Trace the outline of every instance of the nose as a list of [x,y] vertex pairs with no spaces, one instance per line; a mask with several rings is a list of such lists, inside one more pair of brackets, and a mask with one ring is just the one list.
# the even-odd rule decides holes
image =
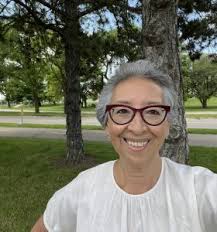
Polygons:
[[135,134],[140,134],[147,130],[148,129],[148,125],[144,122],[139,112],[136,112],[136,113],[133,119],[129,124],[128,126],[128,130],[132,131]]

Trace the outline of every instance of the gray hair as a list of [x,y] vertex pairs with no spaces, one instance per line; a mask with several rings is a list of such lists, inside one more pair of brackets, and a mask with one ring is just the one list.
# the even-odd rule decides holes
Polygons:
[[[120,65],[119,69],[116,70],[115,75],[111,77],[104,87],[101,93],[96,109],[97,118],[103,127],[105,127],[107,122],[106,105],[110,104],[112,96],[112,93],[115,87],[121,82],[128,79],[133,78],[142,78],[147,79],[152,81],[160,87],[162,88],[163,92],[164,99],[164,103],[170,105],[173,110],[175,93],[174,90],[173,83],[170,77],[159,70],[148,60],[139,60],[131,63],[127,63]],[[168,119],[171,119],[171,112],[168,116]]]

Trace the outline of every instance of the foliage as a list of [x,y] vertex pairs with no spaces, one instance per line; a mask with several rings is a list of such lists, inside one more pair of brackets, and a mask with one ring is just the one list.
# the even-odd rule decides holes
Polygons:
[[[103,67],[107,70],[110,62],[116,59],[113,55],[117,53],[119,57],[129,60],[137,59],[141,57],[141,31],[134,26],[134,22],[138,18],[137,14],[141,14],[141,1],[137,0],[134,7],[129,1],[115,1],[111,0],[107,1],[103,0],[99,1],[87,1],[83,0],[73,1],[68,0],[60,1],[53,0],[49,1],[45,0],[41,1],[34,0],[28,1],[14,0],[4,1],[0,6],[0,18],[5,21],[5,25],[0,25],[4,32],[11,25],[21,32],[25,27],[32,28],[31,36],[44,34],[51,30],[56,36],[64,50],[64,73],[62,68],[54,75],[47,75],[47,83],[55,82],[55,84],[49,87],[46,94],[48,98],[54,95],[59,90],[53,87],[59,85],[60,94],[63,91],[65,102],[65,110],[67,117],[67,144],[69,153],[68,157],[75,161],[77,157],[81,157],[83,153],[80,119],[80,105],[81,97],[85,103],[85,94],[96,96],[96,92],[100,90],[106,77],[102,72],[101,68]],[[93,32],[100,31],[104,31],[108,28],[111,15],[114,20],[114,25],[117,29],[117,38],[113,44],[106,40],[102,43],[98,43],[97,35],[89,36],[91,28],[87,26],[93,20],[98,26],[92,28]],[[38,70],[34,65],[28,75],[32,76]],[[181,21],[182,28],[186,28],[187,19],[182,23]],[[40,95],[34,94],[34,99],[40,99]],[[201,4],[194,4],[191,0],[191,6],[199,6]],[[60,82],[55,78],[56,74],[61,78]],[[90,75],[89,71],[93,69],[95,67],[94,72]],[[115,48],[112,54],[107,48],[111,49]],[[182,11],[189,15],[190,10],[186,11]],[[36,50],[36,54],[40,54],[41,51]],[[185,14],[180,14],[185,20]],[[40,45],[42,40],[37,39]],[[183,41],[187,41],[183,35]],[[79,85],[81,80],[83,86]],[[90,29],[85,31],[85,27]],[[86,56],[82,51],[85,50]],[[39,46],[31,46],[35,48]],[[85,71],[85,75],[81,74]],[[202,10],[198,7],[197,10]],[[43,86],[38,86],[39,89]],[[185,4],[184,8],[187,8]],[[98,45],[100,49],[97,49]],[[55,64],[59,68],[60,66]]]
[[3,80],[1,86],[1,92],[5,95],[8,102],[12,101],[18,103],[27,100],[31,101],[35,103],[40,104],[40,98],[43,91],[44,86],[43,81],[44,65],[42,57],[42,53],[39,49],[38,42],[32,32],[26,29],[25,34],[23,31],[22,33],[12,28],[5,34],[5,39],[4,43],[1,43],[1,48],[5,48],[5,52],[1,55],[3,70]]
[[179,32],[180,36],[179,38],[185,50],[187,50],[191,59],[192,60],[199,59],[201,55],[201,51],[209,46],[215,47],[216,43],[217,31],[217,0],[183,0],[179,1],[178,20]]
[[191,90],[190,83],[191,78],[190,75],[192,67],[192,62],[188,54],[183,52],[180,56],[181,62],[181,69],[183,77],[183,95],[184,101],[187,101],[189,97],[190,98],[194,97],[194,96]]
[[217,94],[217,63],[213,62],[208,56],[203,56],[200,60],[196,61],[192,64],[192,69],[190,73],[190,86],[192,94],[199,99],[201,103],[203,108],[207,108],[207,100],[211,97]]
[[61,102],[63,101],[64,93],[63,84],[64,80],[64,76],[62,76],[60,69],[54,63],[50,63],[48,66],[48,69],[45,75],[46,88],[43,100],[47,101],[56,105],[56,103]]

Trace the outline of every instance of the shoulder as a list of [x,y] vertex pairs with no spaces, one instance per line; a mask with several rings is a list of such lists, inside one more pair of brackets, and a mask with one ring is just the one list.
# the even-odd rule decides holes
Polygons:
[[194,166],[194,167],[188,165],[177,163],[167,158],[163,158],[164,162],[164,166],[166,175],[176,180],[177,181],[183,182],[183,183],[186,187],[188,183],[194,185],[194,186],[197,192],[204,188],[202,186],[213,184],[217,187],[217,174],[214,173],[208,169],[203,167],[198,166]]
[[206,168],[198,166],[194,166],[194,167],[188,165],[180,164],[168,159],[169,158],[164,158],[164,164],[165,172],[170,182],[172,182],[179,186],[179,188],[183,188],[185,192],[186,191],[190,190],[189,191],[193,190],[193,191],[196,195],[197,201],[200,203],[204,201],[208,203],[211,201],[213,202],[217,202],[216,198],[217,186],[217,174]]
[[[173,189],[173,193],[177,189],[178,189],[187,196],[184,198],[187,200],[189,199],[191,203],[195,201],[195,214],[193,215],[198,215],[201,227],[205,231],[215,232],[217,227],[217,199],[216,195],[217,191],[217,174],[213,172],[206,168],[197,166],[193,167],[187,165],[179,164],[164,157],[164,163],[166,176],[168,177],[167,180],[172,187],[177,186]],[[194,204],[192,204],[192,208],[194,208]]]
[[95,186],[100,186],[100,182],[101,184],[105,178],[109,171],[113,166],[114,160],[109,162],[105,163],[89,169],[82,172],[68,184],[56,192],[49,201],[43,216],[44,223],[48,231],[52,231],[56,228],[61,228],[61,231],[71,231],[71,228],[76,228],[76,223],[77,213],[79,206],[85,199],[87,200],[91,198],[91,194]]
[[82,190],[86,190],[90,189],[90,186],[105,179],[108,175],[110,171],[113,167],[114,161],[108,161],[110,162],[103,163],[91,168],[84,171],[80,172],[78,176],[75,178],[69,183],[61,189],[56,192],[55,195],[59,195],[62,193],[66,196],[72,192],[73,192],[73,195],[82,191]]
[[217,174],[212,172],[212,171],[204,167],[198,166],[192,166],[184,164],[181,164],[171,160],[168,158],[164,157],[163,159],[164,161],[164,165],[166,170],[170,170],[168,171],[179,175],[190,175],[195,178],[196,182],[198,180],[196,179],[204,180],[204,181],[209,179],[211,178],[215,179],[217,176]]
[[190,177],[188,176],[193,176],[194,174],[193,168],[190,166],[183,164],[178,163],[168,158],[164,157],[163,159],[164,163],[164,168],[166,173],[171,176],[177,176],[175,177],[179,176],[183,178],[183,177],[187,176]]
[[105,163],[100,164],[96,166],[86,170],[80,173],[78,177],[83,178],[92,178],[94,175],[99,174],[101,175],[108,174],[108,170],[109,170],[114,167],[113,166],[115,161],[113,160],[111,161],[109,161]]

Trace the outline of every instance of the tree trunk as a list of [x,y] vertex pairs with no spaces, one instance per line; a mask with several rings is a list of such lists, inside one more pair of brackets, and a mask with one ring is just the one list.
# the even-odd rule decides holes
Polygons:
[[200,101],[202,105],[202,108],[205,109],[207,108],[207,99],[201,99]]
[[7,101],[7,104],[8,108],[11,108],[11,104],[9,99],[5,100]]
[[170,75],[173,80],[174,85],[177,96],[175,100],[175,115],[170,130],[170,134],[162,150],[162,155],[181,163],[186,163],[188,160],[188,143],[184,113],[182,86],[182,79],[178,49],[177,26],[177,0],[143,0],[143,57],[153,61],[161,70]]
[[39,109],[39,99],[37,98],[35,99],[34,100],[35,113],[39,113],[40,112]]
[[83,108],[87,108],[87,97],[85,96],[83,96],[82,102]]
[[64,30],[65,54],[65,64],[66,86],[66,91],[65,100],[66,108],[67,144],[67,162],[78,163],[84,158],[84,152],[82,135],[81,130],[81,121],[80,98],[80,89],[79,66],[79,58],[80,60],[79,51],[79,35],[80,27],[79,22],[77,5],[77,1],[65,0],[65,26]]
[[34,89],[32,94],[33,98],[34,107],[35,109],[35,113],[39,113],[40,112],[39,109],[40,104],[40,100],[38,96],[37,89]]

